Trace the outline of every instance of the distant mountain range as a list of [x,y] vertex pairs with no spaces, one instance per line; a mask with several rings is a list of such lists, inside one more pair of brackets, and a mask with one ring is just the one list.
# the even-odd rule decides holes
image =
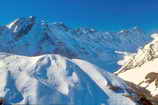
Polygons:
[[111,72],[116,71],[116,70],[121,67],[117,64],[117,61],[121,59],[122,57],[123,52],[136,52],[139,47],[143,47],[150,40],[150,36],[145,34],[142,30],[137,27],[127,30],[123,30],[119,32],[99,32],[94,29],[86,28],[72,29],[68,27],[62,23],[47,23],[44,21],[37,20],[35,17],[31,16],[32,17],[22,18],[16,19],[15,21],[8,25],[0,27],[0,51],[3,52],[18,54],[18,55],[33,56],[45,54],[59,54],[66,57],[71,58],[79,58],[90,62],[97,65],[98,66]]

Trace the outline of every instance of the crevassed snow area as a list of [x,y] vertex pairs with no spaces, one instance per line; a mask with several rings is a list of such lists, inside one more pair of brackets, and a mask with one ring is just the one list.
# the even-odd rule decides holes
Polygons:
[[[7,104],[24,104],[53,105],[51,104],[58,105],[115,105],[137,105],[134,101],[124,95],[132,95],[128,91],[129,87],[124,83],[124,81],[117,77],[113,74],[105,72],[105,70],[102,70],[92,64],[82,60],[77,59],[71,60],[61,56],[57,55],[45,55],[33,57],[20,56],[1,53],[0,56],[0,97],[5,97]],[[117,87],[119,89],[113,89],[109,86]]]

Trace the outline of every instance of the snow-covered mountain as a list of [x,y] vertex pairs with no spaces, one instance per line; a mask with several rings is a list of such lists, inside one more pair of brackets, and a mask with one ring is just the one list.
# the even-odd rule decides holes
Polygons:
[[33,57],[22,56],[2,53],[0,55],[0,97],[4,97],[7,104],[25,104],[29,105],[33,104],[44,105],[128,105],[138,105],[141,101],[138,96],[134,92],[123,80],[117,77],[113,74],[109,73],[104,70],[100,69],[94,65],[82,60],[76,59],[71,60],[67,58],[57,55],[45,55]]
[[118,75],[125,80],[132,83],[136,84],[138,86],[142,87],[150,92],[146,95],[149,95],[151,100],[152,100],[157,103],[155,104],[157,105],[158,103],[157,98],[158,100],[158,34],[154,34],[151,36],[155,39],[153,41],[146,45],[145,46],[144,48],[139,50],[136,54],[130,55],[132,56],[126,57],[130,60],[126,60],[126,62],[124,66],[118,71],[117,72]]
[[31,16],[27,18],[20,18],[9,24],[5,26],[0,26],[0,95],[0,99],[4,98],[6,103],[10,105],[17,104],[25,104],[29,105],[33,104],[44,105],[113,105],[150,105],[150,102],[143,96],[139,94],[128,84],[114,74],[109,73],[108,71],[112,72],[116,70],[120,66],[116,63],[124,56],[122,55],[132,53],[145,44],[150,40],[150,37],[137,27],[127,30],[123,30],[119,32],[99,32],[93,29],[85,28],[73,29],[68,27],[62,23],[48,23],[44,21],[37,20],[36,18]]
[[118,66],[117,61],[121,59],[125,51],[126,52],[135,52],[139,47],[143,46],[150,40],[149,36],[145,34],[142,30],[137,27],[127,30],[123,30],[119,32],[99,32],[94,29],[86,28],[73,29],[68,27],[62,23],[48,23],[44,21],[41,21],[31,16],[32,17],[24,18],[20,18],[8,25],[0,27],[0,52],[14,53],[15,54],[29,56],[33,56],[45,54],[59,54],[66,57],[71,58],[79,58],[90,62],[97,65],[98,66],[111,72],[115,71],[120,67]]

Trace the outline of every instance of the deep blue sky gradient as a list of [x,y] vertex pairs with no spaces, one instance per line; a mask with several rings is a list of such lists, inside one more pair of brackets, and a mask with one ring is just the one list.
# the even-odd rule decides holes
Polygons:
[[130,28],[136,26],[140,27],[145,30],[149,32],[153,31],[158,30],[158,0],[1,0],[0,3],[0,23],[1,25],[6,24],[10,22],[19,17],[32,16],[36,16],[40,19],[44,19],[49,21],[50,22],[58,21],[62,21],[69,26],[73,28],[80,27],[80,26],[93,27],[99,30],[112,31],[118,31],[122,29]]

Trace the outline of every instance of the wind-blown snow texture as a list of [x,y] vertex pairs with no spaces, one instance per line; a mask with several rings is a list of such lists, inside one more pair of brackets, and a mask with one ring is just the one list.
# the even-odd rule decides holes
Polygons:
[[78,58],[83,59],[97,65],[98,66],[111,72],[116,71],[119,67],[117,61],[121,59],[122,58],[122,54],[117,52],[135,52],[138,48],[142,46],[150,40],[149,36],[145,35],[143,31],[136,27],[132,29],[128,30],[123,30],[119,32],[99,32],[93,29],[86,28],[72,29],[66,26],[62,23],[48,23],[44,21],[40,21],[36,19],[37,18],[30,16],[32,17],[25,18],[21,18],[16,20],[10,24],[6,26],[0,27],[0,52],[5,52],[28,56],[34,56],[44,54],[59,54],[65,56],[69,58]]
[[0,97],[5,97],[7,104],[28,104],[49,105],[53,105],[51,104],[58,105],[128,105],[136,105],[135,101],[125,96],[136,96],[124,82],[124,81],[114,75],[115,74],[108,73],[85,61],[77,59],[71,60],[58,55],[47,55],[32,57],[21,56],[6,54],[0,54]]

